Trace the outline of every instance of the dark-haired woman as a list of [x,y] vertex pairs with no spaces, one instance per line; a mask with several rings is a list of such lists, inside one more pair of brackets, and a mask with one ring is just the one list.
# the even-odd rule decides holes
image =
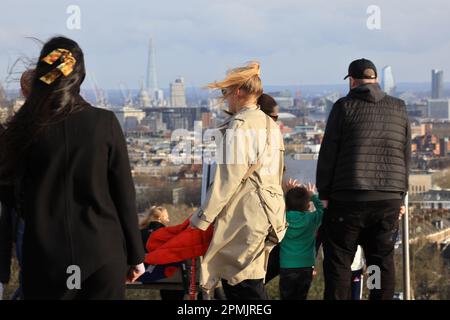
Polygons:
[[123,299],[125,294],[125,280],[133,281],[143,273],[144,254],[137,222],[134,187],[131,175],[126,144],[120,125],[112,112],[92,107],[80,95],[80,88],[85,76],[83,52],[75,41],[62,37],[57,37],[49,40],[43,47],[35,70],[29,95],[20,111],[7,123],[5,132],[0,136],[0,199],[18,210],[25,220],[25,229],[23,247],[23,292],[25,299]]
[[258,98],[257,103],[262,111],[270,117],[276,122],[278,120],[279,108],[279,107],[275,99],[271,96],[267,94],[264,93]]

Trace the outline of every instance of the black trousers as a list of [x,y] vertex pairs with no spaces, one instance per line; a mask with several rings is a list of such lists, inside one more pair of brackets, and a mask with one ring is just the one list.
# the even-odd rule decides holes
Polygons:
[[279,259],[280,253],[280,246],[278,243],[271,251],[269,256],[267,270],[265,280],[265,285],[269,282],[274,278],[280,274],[280,257]]
[[233,286],[229,285],[226,280],[222,279],[222,286],[227,300],[269,300],[264,284],[264,279],[251,279],[245,280]]
[[[323,227],[323,240],[325,289],[324,298],[331,300],[351,300],[351,283],[352,273],[350,268],[359,243],[362,247],[365,254],[367,266],[377,266],[380,270],[379,275],[374,274],[373,276],[379,276],[381,286],[370,289],[370,300],[393,300],[395,285],[394,246],[398,234],[399,222],[398,218],[401,200],[390,200],[359,202],[347,202],[331,200],[328,209],[324,212]],[[377,285],[376,280],[372,284]]]
[[280,296],[281,300],[307,300],[307,295],[311,285],[313,274],[313,267],[306,267],[304,268],[281,268],[280,271],[280,284],[279,282]]

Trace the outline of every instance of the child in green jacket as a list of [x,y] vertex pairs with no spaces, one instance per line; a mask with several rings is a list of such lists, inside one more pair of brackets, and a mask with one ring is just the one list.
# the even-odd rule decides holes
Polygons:
[[[312,281],[316,253],[315,244],[316,234],[318,229],[321,224],[323,215],[323,206],[315,192],[315,185],[309,184],[306,186],[302,186],[291,189],[286,193],[286,203],[288,228],[285,236],[280,245],[280,295],[282,300],[305,300]],[[310,211],[311,204],[310,201],[314,203],[315,211]]]

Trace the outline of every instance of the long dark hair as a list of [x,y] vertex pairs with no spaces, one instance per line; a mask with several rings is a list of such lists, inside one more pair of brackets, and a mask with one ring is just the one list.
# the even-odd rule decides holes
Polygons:
[[[68,115],[81,109],[88,104],[80,97],[80,87],[85,77],[85,69],[83,52],[76,42],[64,37],[54,37],[44,44],[39,56],[32,80],[30,93],[21,109],[6,123],[6,129],[0,136],[0,179],[4,181],[17,177],[22,159],[35,138],[51,124],[64,120]],[[64,49],[70,51],[76,62],[71,73],[67,76],[61,75],[50,84],[43,82],[40,78],[56,68],[63,61],[57,61],[51,65],[41,60],[55,49]]]
[[264,93],[258,98],[257,103],[260,107],[261,111],[262,111],[268,115],[270,116],[274,112],[275,108],[277,105],[277,103],[273,97],[267,94]]

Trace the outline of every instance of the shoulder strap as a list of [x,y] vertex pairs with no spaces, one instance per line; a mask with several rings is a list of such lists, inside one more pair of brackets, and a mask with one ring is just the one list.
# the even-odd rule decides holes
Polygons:
[[258,159],[256,163],[252,164],[244,176],[242,180],[242,182],[244,182],[257,170],[261,167],[262,167],[262,163],[260,161],[262,156],[265,152],[267,148],[270,144],[270,134],[271,132],[270,127],[270,123],[271,119],[266,114],[266,143],[263,151]]

